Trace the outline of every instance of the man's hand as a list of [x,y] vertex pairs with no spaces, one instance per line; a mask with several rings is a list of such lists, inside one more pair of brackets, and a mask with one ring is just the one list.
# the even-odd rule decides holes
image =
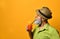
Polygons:
[[26,29],[28,32],[32,30],[32,24],[28,24],[30,25],[27,25]]

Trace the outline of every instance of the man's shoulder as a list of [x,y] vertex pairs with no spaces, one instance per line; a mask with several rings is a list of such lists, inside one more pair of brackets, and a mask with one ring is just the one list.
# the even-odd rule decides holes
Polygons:
[[56,28],[50,25],[49,24],[49,28],[51,31],[58,30]]
[[48,29],[52,31],[55,30],[56,30],[53,26],[49,25]]
[[50,33],[54,33],[57,32],[58,34],[58,30],[54,27],[50,25],[49,24],[49,28],[48,29]]

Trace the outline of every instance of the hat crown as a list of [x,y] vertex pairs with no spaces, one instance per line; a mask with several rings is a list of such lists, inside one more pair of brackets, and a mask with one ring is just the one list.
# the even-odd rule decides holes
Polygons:
[[40,10],[44,15],[50,18],[52,18],[51,14],[52,14],[51,10],[47,7],[42,7]]

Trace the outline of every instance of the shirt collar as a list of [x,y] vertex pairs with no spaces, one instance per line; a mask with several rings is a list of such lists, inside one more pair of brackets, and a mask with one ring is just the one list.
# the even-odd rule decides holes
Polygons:
[[49,25],[50,24],[46,23],[43,28],[44,29],[39,30],[41,29],[38,30],[41,31],[48,30]]

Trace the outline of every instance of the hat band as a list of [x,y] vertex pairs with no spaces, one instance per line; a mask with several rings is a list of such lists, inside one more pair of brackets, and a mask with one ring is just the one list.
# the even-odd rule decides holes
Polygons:
[[51,18],[45,15],[39,10],[37,11],[39,11],[41,15],[45,16],[47,18]]

